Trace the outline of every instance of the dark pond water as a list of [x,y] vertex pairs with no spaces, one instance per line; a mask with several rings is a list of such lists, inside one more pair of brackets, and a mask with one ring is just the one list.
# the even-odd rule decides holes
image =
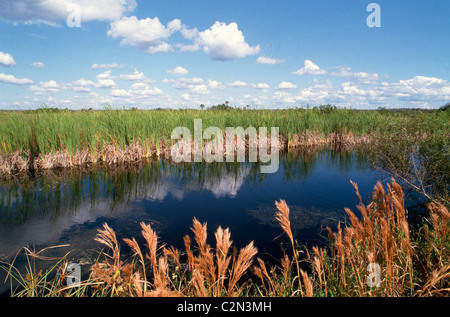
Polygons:
[[[62,172],[57,175],[45,175],[26,181],[11,181],[0,183],[0,256],[10,258],[23,246],[33,246],[38,250],[47,246],[66,244],[71,245],[58,251],[64,253],[70,250],[74,261],[86,261],[92,251],[100,249],[100,245],[93,239],[104,221],[115,230],[119,239],[135,237],[141,242],[139,222],[151,223],[160,236],[160,241],[184,250],[183,237],[187,234],[192,235],[190,228],[194,217],[203,222],[207,222],[209,242],[214,245],[213,234],[217,227],[230,228],[233,243],[238,249],[253,240],[261,255],[269,254],[279,259],[287,241],[280,228],[274,219],[276,200],[284,199],[290,208],[292,229],[298,242],[310,246],[326,242],[326,226],[334,227],[345,218],[344,206],[354,210],[359,201],[349,180],[355,181],[365,202],[370,200],[373,187],[381,177],[367,166],[367,157],[361,152],[340,153],[327,150],[280,157],[280,168],[275,174],[261,174],[258,165],[254,163],[218,164],[203,164],[197,163],[181,165],[171,164],[166,161],[155,161],[137,166],[112,170],[99,168],[88,173],[78,171]],[[127,252],[128,248],[124,246],[122,251]]]

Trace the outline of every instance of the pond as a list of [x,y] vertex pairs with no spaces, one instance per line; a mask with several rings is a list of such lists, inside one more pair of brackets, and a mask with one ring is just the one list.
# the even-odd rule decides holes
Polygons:
[[[101,249],[101,245],[93,240],[104,222],[114,229],[119,239],[135,237],[142,244],[140,222],[150,223],[157,232],[162,243],[184,250],[183,237],[192,234],[191,229],[193,217],[208,224],[208,242],[214,246],[214,232],[219,226],[230,229],[233,245],[239,248],[253,241],[258,250],[258,255],[281,259],[287,241],[274,217],[276,211],[275,202],[283,198],[290,207],[292,230],[298,242],[306,246],[321,245],[327,242],[326,226],[335,227],[339,221],[345,221],[345,206],[355,211],[359,201],[350,180],[356,182],[365,203],[370,200],[373,188],[378,180],[388,181],[369,167],[366,154],[359,152],[339,152],[324,149],[293,154],[289,153],[281,156],[279,170],[272,174],[261,174],[257,163],[233,163],[211,164],[202,163],[178,164],[163,160],[142,163],[128,167],[112,168],[98,167],[87,172],[76,170],[53,172],[30,179],[19,181],[4,181],[0,183],[0,257],[11,259],[22,246],[30,246],[38,250],[44,247],[70,243],[62,252],[73,250],[73,261],[84,261],[92,251]],[[130,250],[125,244],[122,248],[125,255]]]

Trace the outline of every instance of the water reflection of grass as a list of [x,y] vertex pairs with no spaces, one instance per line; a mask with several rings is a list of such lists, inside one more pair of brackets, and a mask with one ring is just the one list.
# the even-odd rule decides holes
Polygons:
[[[106,201],[111,215],[131,201],[139,199],[144,199],[158,196],[167,182],[178,184],[182,191],[187,192],[192,190],[211,189],[218,185],[217,182],[226,176],[230,183],[242,181],[248,185],[261,184],[269,175],[260,173],[259,163],[189,163],[175,164],[162,159],[160,160],[121,165],[115,168],[97,167],[89,169],[75,168],[69,170],[47,171],[38,177],[2,181],[0,188],[0,222],[6,225],[15,226],[25,222],[30,216],[38,214],[47,215],[55,219],[65,213],[69,213],[87,202],[93,206],[97,203]],[[349,154],[342,152],[334,154],[326,150],[290,153],[283,157],[280,162],[283,170],[283,179],[288,180],[300,180],[311,175],[316,166],[317,160],[324,160],[329,164],[338,165],[342,168],[350,169],[363,162],[355,161],[355,154]]]
[[[337,210],[324,210],[312,207],[290,206],[290,217],[292,231],[294,235],[298,232],[303,230],[314,229],[319,230],[320,228],[333,227],[333,228],[337,226],[338,222],[344,220],[343,208],[341,211]],[[263,205],[258,208],[248,210],[248,213],[256,219],[259,224],[265,225],[273,227],[277,227],[277,223],[274,223],[273,218],[273,206]]]

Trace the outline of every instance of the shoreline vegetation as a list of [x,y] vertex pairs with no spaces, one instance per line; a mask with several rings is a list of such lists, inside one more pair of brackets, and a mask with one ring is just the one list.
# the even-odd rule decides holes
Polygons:
[[[44,170],[77,167],[87,167],[98,164],[103,164],[111,166],[135,162],[143,159],[160,158],[170,159],[171,148],[177,141],[171,139],[171,132],[178,127],[186,127],[193,132],[194,119],[203,119],[203,128],[216,127],[222,129],[224,136],[226,127],[255,127],[279,128],[279,148],[281,152],[291,151],[296,149],[324,146],[334,149],[350,150],[377,144],[388,135],[394,135],[402,131],[408,135],[413,135],[425,141],[431,138],[445,139],[450,136],[449,127],[450,111],[446,110],[425,111],[417,110],[394,111],[385,109],[373,110],[361,110],[339,109],[329,105],[308,109],[262,110],[231,108],[226,103],[204,110],[139,110],[134,108],[127,110],[115,110],[111,109],[74,111],[51,108],[43,108],[27,111],[0,111],[2,118],[0,125],[0,178],[9,178],[25,174],[34,174]],[[247,151],[250,140],[246,139]],[[203,146],[207,143],[203,139]]]
[[[156,141],[148,140],[145,147],[141,141],[132,141],[130,145],[118,146],[116,141],[109,144],[103,143],[101,150],[88,148],[69,153],[67,149],[53,152],[35,154],[34,150],[21,150],[0,156],[0,177],[7,178],[27,174],[34,175],[46,170],[80,167],[88,168],[98,164],[111,167],[123,164],[138,162],[144,160],[161,158],[171,160],[171,150],[177,140],[172,141],[162,138]],[[351,133],[333,132],[327,135],[309,131],[301,133],[295,133],[290,140],[284,135],[279,135],[279,152],[284,153],[306,148],[311,149],[325,147],[340,150],[350,150],[370,144],[371,138],[366,135],[358,136]],[[249,140],[245,139],[245,154],[248,156]],[[191,153],[195,153],[194,143],[190,142]],[[223,155],[225,163],[226,148],[224,143]],[[270,149],[270,133],[267,137],[268,141],[268,149]],[[237,142],[235,142],[233,152],[237,153]],[[203,149],[209,142],[205,141],[202,145]],[[255,135],[258,143],[259,136]]]
[[[116,110],[108,109],[97,111],[85,111],[75,112],[53,109],[42,109],[30,112],[6,113],[0,129],[0,134],[4,141],[1,145],[0,172],[3,176],[60,168],[67,168],[75,166],[88,166],[97,164],[114,165],[128,163],[151,158],[160,158],[170,159],[171,149],[177,140],[171,140],[171,132],[178,127],[187,127],[191,132],[195,118],[203,120],[203,130],[208,127],[219,127],[225,135],[225,127],[257,128],[262,127],[280,127],[279,146],[282,152],[301,147],[326,146],[351,148],[356,145],[367,144],[370,138],[360,126],[344,129],[343,124],[338,122],[340,118],[327,119],[318,130],[309,129],[309,125],[318,126],[316,122],[309,123],[320,119],[321,114],[310,113],[318,117],[312,120],[309,112],[296,111],[292,112],[261,110],[221,109],[217,110]],[[248,152],[249,141],[248,136],[245,144]],[[203,140],[202,147],[208,142]]]
[[[336,232],[328,228],[329,247],[307,249],[295,242],[291,229],[289,205],[283,200],[275,202],[273,220],[279,224],[283,235],[278,239],[284,239],[285,249],[284,257],[272,265],[261,259],[252,241],[239,250],[234,247],[230,230],[217,227],[213,238],[207,236],[207,225],[194,218],[191,229],[193,236],[185,235],[184,240],[185,251],[164,244],[149,223],[140,223],[145,244],[140,245],[135,238],[124,238],[125,247],[130,249],[133,257],[125,259],[118,239],[113,229],[105,223],[94,239],[103,247],[89,269],[89,276],[76,285],[67,285],[69,258],[69,253],[58,259],[44,256],[47,250],[65,246],[56,246],[37,251],[23,248],[28,263],[26,273],[18,271],[13,262],[1,264],[11,282],[11,296],[24,297],[218,297],[423,297],[450,297],[450,213],[444,205],[433,203],[428,204],[429,214],[418,227],[408,224],[408,212],[405,208],[403,189],[393,178],[386,188],[380,182],[375,185],[371,202],[367,206],[363,203],[356,184],[352,183],[360,200],[356,211],[345,208],[350,221],[338,225]],[[35,270],[37,260],[57,262],[45,272]],[[215,240],[215,246],[209,244],[211,239]]]

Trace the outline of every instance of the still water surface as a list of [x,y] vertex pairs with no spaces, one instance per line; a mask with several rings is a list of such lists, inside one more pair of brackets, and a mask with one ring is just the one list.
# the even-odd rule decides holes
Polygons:
[[[358,200],[350,180],[355,181],[365,202],[369,201],[374,186],[381,176],[368,167],[366,154],[356,152],[344,153],[323,150],[312,153],[290,154],[280,156],[280,168],[276,174],[261,174],[259,166],[255,163],[223,164],[202,164],[198,163],[178,165],[161,160],[127,168],[113,169],[99,168],[88,173],[75,171],[37,177],[26,181],[10,181],[0,183],[0,256],[12,257],[22,246],[34,246],[37,250],[50,245],[70,244],[69,249],[74,250],[75,261],[80,260],[91,251],[100,249],[100,245],[93,240],[98,230],[105,221],[115,230],[119,239],[136,237],[140,243],[140,221],[150,223],[160,236],[160,241],[184,250],[183,235],[192,235],[190,228],[194,217],[208,224],[209,243],[214,245],[213,234],[217,227],[230,228],[233,243],[238,249],[253,240],[261,255],[268,254],[280,259],[286,240],[274,218],[276,200],[284,199],[290,208],[292,229],[298,242],[310,246],[326,242],[326,226],[335,227],[339,221],[345,220],[344,206],[356,211]],[[128,248],[124,246],[122,251],[127,252]]]

